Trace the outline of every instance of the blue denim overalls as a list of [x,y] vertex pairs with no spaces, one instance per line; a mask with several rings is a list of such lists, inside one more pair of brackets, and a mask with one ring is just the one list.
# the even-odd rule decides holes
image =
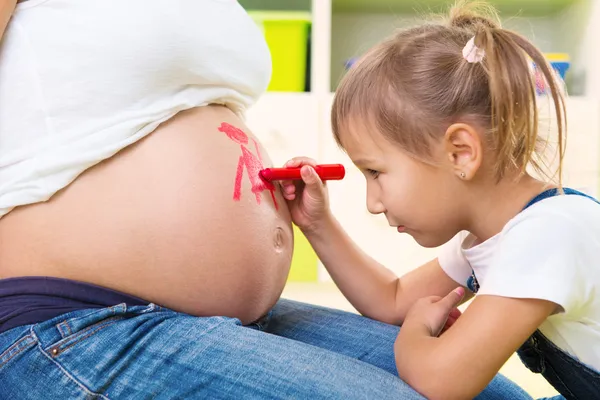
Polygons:
[[[557,347],[538,330],[518,349],[517,354],[528,369],[535,373],[541,373],[548,382],[567,400],[577,399],[586,400],[600,399],[600,373],[584,364]],[[524,209],[544,199],[558,194],[558,189],[550,189],[538,195],[527,204]],[[474,271],[466,285],[475,293],[480,289]],[[578,195],[587,197],[600,204],[597,200],[587,195],[572,189],[564,188],[565,195]]]

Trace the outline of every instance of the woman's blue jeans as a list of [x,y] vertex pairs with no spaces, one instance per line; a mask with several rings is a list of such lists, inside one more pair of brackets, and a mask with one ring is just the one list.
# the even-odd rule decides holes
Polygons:
[[[152,305],[129,307],[123,305],[97,310],[83,310],[64,315],[42,323],[13,329],[0,335],[0,399],[283,399],[423,399],[420,395],[397,377],[392,346],[400,329],[354,314],[281,299],[266,318],[250,326],[242,326],[239,320],[225,317],[194,317]],[[531,399],[526,393],[499,374],[477,399]]]

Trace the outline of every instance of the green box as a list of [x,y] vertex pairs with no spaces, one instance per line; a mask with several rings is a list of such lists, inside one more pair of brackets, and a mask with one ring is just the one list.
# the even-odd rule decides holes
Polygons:
[[263,32],[271,54],[273,71],[268,91],[304,92],[306,86],[308,41],[311,23],[311,13],[301,11],[248,11],[248,13],[261,28]]

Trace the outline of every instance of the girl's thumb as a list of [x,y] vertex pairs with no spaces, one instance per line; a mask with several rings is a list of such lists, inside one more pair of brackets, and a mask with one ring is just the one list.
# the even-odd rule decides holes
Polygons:
[[449,293],[446,297],[439,301],[443,303],[443,304],[448,310],[449,312],[459,304],[463,298],[465,294],[465,292],[464,288],[460,287],[458,287]]
[[304,165],[301,170],[301,176],[306,186],[306,190],[310,191],[312,193],[320,193],[322,189],[322,182],[320,178],[314,169],[310,166]]

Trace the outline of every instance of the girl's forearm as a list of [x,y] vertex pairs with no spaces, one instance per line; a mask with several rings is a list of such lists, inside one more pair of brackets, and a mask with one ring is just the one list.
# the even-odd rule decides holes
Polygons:
[[371,318],[390,323],[400,323],[396,312],[396,297],[398,281],[398,277],[392,272],[363,252],[348,235],[333,215],[329,214],[316,229],[304,233],[336,284],[344,295],[361,314]]

